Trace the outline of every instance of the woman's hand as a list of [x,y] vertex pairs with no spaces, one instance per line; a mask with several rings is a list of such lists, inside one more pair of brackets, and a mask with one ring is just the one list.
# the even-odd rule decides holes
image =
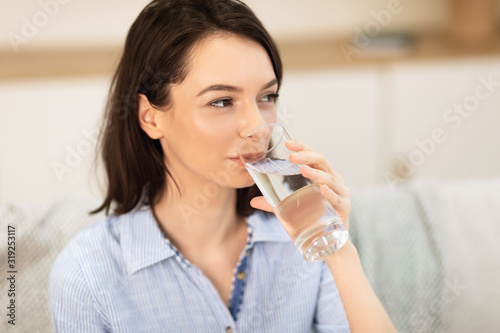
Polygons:
[[[364,274],[359,257],[355,248],[349,240],[338,252],[324,259],[333,276],[349,322],[351,332],[356,333],[381,332],[396,332],[395,328],[369,283]],[[312,183],[320,184],[321,194],[327,198],[334,208],[348,230],[349,216],[351,210],[350,191],[344,184],[342,177],[336,172],[322,153],[316,152],[309,146],[298,140],[286,141],[286,146],[294,152],[288,157],[293,164],[303,164],[300,169],[303,176],[310,179]],[[273,212],[273,208],[262,195],[251,200],[252,207]],[[294,233],[293,229],[282,223],[289,235],[294,239]]]
[[[332,166],[323,153],[314,151],[310,146],[299,140],[286,141],[287,148],[295,152],[289,155],[290,161],[295,164],[303,164],[300,169],[303,176],[307,178],[313,183],[320,184],[321,194],[327,198],[334,208],[342,221],[346,229],[348,229],[349,223],[349,217],[351,209],[350,190],[346,187],[342,178],[339,173],[334,170]],[[252,199],[250,203],[252,207],[270,212],[273,212],[273,208],[262,195]],[[289,234],[292,232],[285,226]]]

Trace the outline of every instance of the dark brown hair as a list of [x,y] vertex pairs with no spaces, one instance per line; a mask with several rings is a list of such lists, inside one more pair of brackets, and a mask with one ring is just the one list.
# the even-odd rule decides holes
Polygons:
[[[144,94],[154,107],[165,107],[171,104],[169,85],[181,83],[187,74],[187,65],[189,53],[195,45],[205,38],[220,33],[231,33],[251,39],[264,47],[270,58],[280,88],[282,79],[282,65],[278,50],[274,42],[259,20],[248,6],[239,0],[154,0],[144,8],[132,25],[128,33],[123,54],[112,81],[104,117],[103,127],[99,136],[98,149],[101,155],[107,176],[107,191],[103,204],[89,213],[93,214],[105,210],[107,215],[112,206],[113,214],[120,215],[132,211],[138,204],[153,205],[166,184],[166,174],[171,178],[179,190],[177,183],[165,165],[160,141],[151,139],[140,127],[137,109],[138,93]],[[238,189],[236,209],[239,216],[247,216],[255,210],[248,204],[252,198],[262,193],[254,186]]]

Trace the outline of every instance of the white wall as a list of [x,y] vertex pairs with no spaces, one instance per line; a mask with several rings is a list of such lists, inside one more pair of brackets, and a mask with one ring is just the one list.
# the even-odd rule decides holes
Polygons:
[[[21,50],[59,47],[57,48],[120,45],[124,40],[126,32],[139,12],[150,1],[146,0],[108,0],[104,1],[94,0],[22,0],[10,1],[2,0],[0,4],[0,13],[2,13],[2,23],[0,27],[0,50],[13,50],[7,36],[9,32],[21,35],[25,20],[33,22],[34,17],[40,21],[40,26],[26,44],[21,44]],[[307,38],[322,36],[335,36],[353,33],[356,27],[363,28],[365,23],[373,19],[371,12],[386,9],[390,0],[248,0],[247,3],[252,7],[271,33],[276,39],[283,40],[300,37]],[[413,30],[441,28],[446,21],[446,0],[426,0],[412,1],[400,0],[403,12],[392,17],[388,28]],[[44,12],[44,8],[49,8],[48,12],[53,13],[45,23],[39,15]]]
[[[341,174],[348,185],[355,189],[372,185],[397,184],[411,178],[430,178],[449,180],[496,177],[500,175],[500,56],[479,58],[408,62],[396,63],[383,66],[365,66],[357,69],[343,70],[336,69],[287,73],[285,77],[281,103],[289,117],[291,131],[299,138],[304,138],[317,150],[325,153],[336,170]],[[455,105],[464,111],[456,111]],[[437,130],[439,135],[432,135]]]
[[[412,159],[413,177],[433,177],[441,179],[453,179],[500,176],[500,56],[463,60],[440,60],[429,63],[397,65],[393,67],[393,79],[394,95],[392,108],[394,122],[393,143],[394,157],[402,156],[408,161]],[[444,141],[431,143],[432,131],[442,131]],[[491,80],[488,85],[483,83]]]
[[295,139],[303,140],[316,150],[325,153],[334,168],[339,172],[350,187],[362,187],[374,184],[378,182],[376,173],[378,164],[377,150],[380,145],[378,133],[378,113],[380,101],[379,83],[380,83],[379,71],[377,67],[336,70],[297,71],[285,74],[280,99],[279,109],[280,120]]
[[0,202],[15,200],[31,202],[44,201],[64,191],[83,191],[99,195],[95,184],[91,186],[92,179],[89,175],[95,143],[92,136],[98,128],[108,86],[108,79],[104,77],[87,78],[0,82]]

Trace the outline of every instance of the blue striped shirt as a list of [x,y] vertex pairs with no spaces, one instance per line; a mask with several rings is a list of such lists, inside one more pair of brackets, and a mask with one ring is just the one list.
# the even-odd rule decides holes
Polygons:
[[312,328],[319,332],[350,332],[344,309],[331,273],[323,261],[311,263],[304,260],[275,216],[257,210],[246,219],[248,228],[248,241],[234,270],[229,307],[225,304],[209,279],[177,251],[161,231],[149,206],[144,207],[120,216],[110,216],[88,226],[73,239],[59,255],[51,270],[49,295],[53,328],[57,332],[280,332],[309,332]]

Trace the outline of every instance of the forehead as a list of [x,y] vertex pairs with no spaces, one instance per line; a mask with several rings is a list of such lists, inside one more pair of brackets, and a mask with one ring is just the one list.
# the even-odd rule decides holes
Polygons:
[[217,83],[240,85],[252,82],[262,85],[275,77],[272,63],[270,58],[263,46],[252,40],[232,34],[212,36],[204,39],[195,46],[190,54],[190,59],[188,63],[188,72],[184,82],[192,85],[201,86]]

